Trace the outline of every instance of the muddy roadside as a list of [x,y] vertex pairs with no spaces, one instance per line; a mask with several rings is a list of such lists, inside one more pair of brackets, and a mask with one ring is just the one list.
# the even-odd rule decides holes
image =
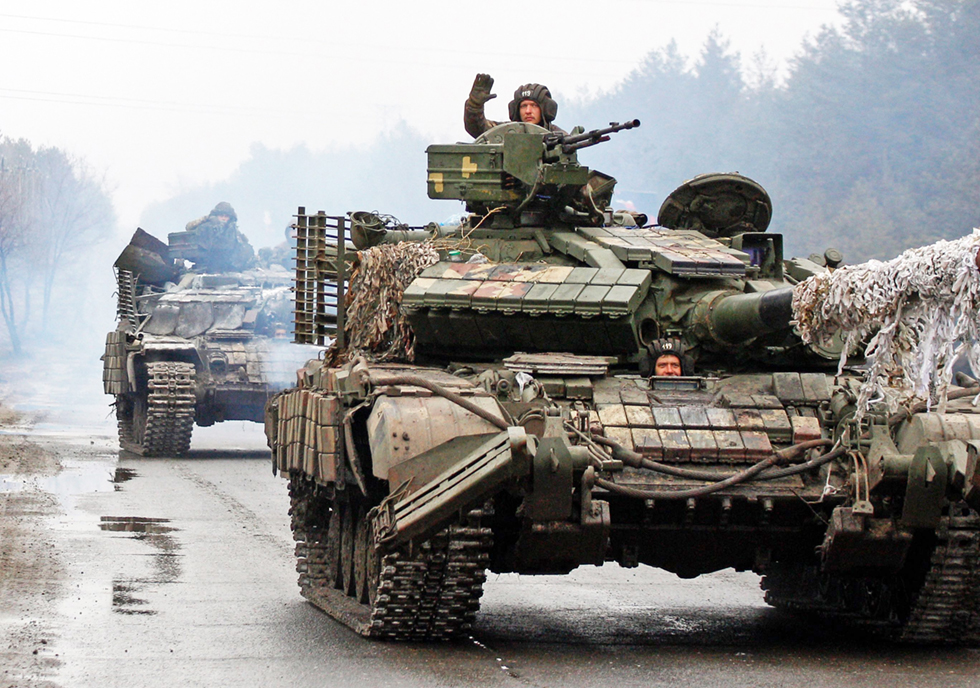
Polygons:
[[72,514],[78,499],[89,493],[113,489],[109,471],[117,453],[114,413],[102,386],[102,343],[87,338],[68,346],[53,344],[35,347],[27,357],[0,359],[0,688],[30,688],[58,686],[63,653],[60,634],[74,612],[65,607],[78,584],[72,580],[70,551]]
[[0,404],[0,546],[0,683],[1,687],[36,688],[56,686],[52,679],[59,665],[56,631],[52,623],[58,612],[58,604],[65,591],[66,574],[61,555],[47,522],[61,513],[61,507],[55,495],[43,489],[43,482],[61,471],[59,459],[49,450],[41,447],[30,438],[33,418]]

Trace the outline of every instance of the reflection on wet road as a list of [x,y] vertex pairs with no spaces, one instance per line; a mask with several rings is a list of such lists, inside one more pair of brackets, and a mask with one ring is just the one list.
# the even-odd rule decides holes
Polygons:
[[148,577],[136,578],[120,575],[114,578],[112,585],[112,611],[116,613],[129,614],[156,614],[154,610],[148,607],[148,600],[138,596],[149,586],[156,586],[176,582],[180,575],[179,545],[176,539],[169,534],[176,529],[168,525],[169,519],[135,517],[112,517],[102,516],[98,527],[104,531],[129,534],[135,540],[146,544],[156,550],[152,556],[154,574]]

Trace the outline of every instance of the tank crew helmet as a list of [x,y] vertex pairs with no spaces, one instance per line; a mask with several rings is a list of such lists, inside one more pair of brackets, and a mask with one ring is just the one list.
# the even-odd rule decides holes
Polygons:
[[219,202],[209,214],[209,216],[214,217],[220,215],[225,215],[229,216],[230,221],[234,221],[237,222],[237,216],[231,204],[227,202]]
[[654,340],[647,347],[650,358],[651,375],[654,373],[657,360],[661,357],[667,355],[674,356],[679,360],[681,368],[681,374],[685,376],[689,376],[693,375],[693,362],[690,357],[686,354],[683,344],[679,339],[671,338]]
[[545,85],[534,83],[529,83],[519,87],[514,93],[514,97],[507,107],[511,121],[520,122],[520,105],[522,101],[529,100],[534,101],[540,107],[543,119],[542,126],[546,127],[554,121],[558,110],[558,104],[552,97],[549,89]]

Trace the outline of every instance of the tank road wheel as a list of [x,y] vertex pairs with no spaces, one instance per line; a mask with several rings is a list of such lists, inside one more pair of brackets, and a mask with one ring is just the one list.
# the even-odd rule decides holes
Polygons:
[[334,504],[331,510],[324,546],[326,571],[324,581],[326,586],[335,590],[341,586],[341,577],[339,572],[341,544],[341,512],[339,504]]
[[131,446],[126,449],[145,456],[181,456],[189,450],[194,421],[195,403],[195,373],[193,363],[171,362],[147,363],[147,389],[131,396],[133,401],[133,415],[131,439]]
[[933,644],[980,645],[980,516],[962,504],[952,506],[935,533],[916,536],[904,567],[898,574],[876,577],[862,577],[820,573],[817,565],[773,565],[762,581],[768,604],[793,612],[813,613],[870,630],[904,643]]
[[324,557],[324,584],[333,589],[339,588],[341,583],[340,578],[340,507],[337,503],[330,510],[330,519],[325,540],[323,545]]
[[340,588],[347,596],[353,596],[354,590],[353,574],[354,566],[354,545],[356,524],[355,520],[356,508],[352,502],[344,504],[341,512],[340,541]]
[[405,640],[432,640],[454,638],[468,631],[478,609],[491,542],[491,531],[478,525],[483,511],[471,511],[466,522],[450,527],[417,546],[412,552],[398,551],[381,554],[375,546],[367,516],[369,501],[351,489],[343,501],[334,499],[330,489],[319,488],[299,473],[290,476],[291,524],[296,542],[297,566],[302,594],[312,603],[364,636]]
[[377,590],[380,583],[378,576],[380,569],[380,563],[378,553],[374,545],[366,511],[361,506],[355,528],[353,558],[354,596],[359,602],[373,605],[377,598]]
[[369,531],[366,535],[365,552],[365,561],[364,565],[367,597],[366,602],[371,608],[375,607],[380,591],[381,558],[371,539],[371,535]]

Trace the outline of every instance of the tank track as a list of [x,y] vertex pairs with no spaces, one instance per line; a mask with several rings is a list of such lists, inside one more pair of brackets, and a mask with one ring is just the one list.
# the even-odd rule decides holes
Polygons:
[[136,400],[117,400],[117,419],[120,444],[125,450],[148,457],[161,456],[181,456],[189,450],[193,430],[195,409],[195,369],[192,363],[167,361],[147,363],[148,378],[147,385],[145,426],[140,440],[137,425],[141,421],[136,416],[132,406]]
[[915,600],[908,620],[897,637],[902,642],[980,645],[980,540],[980,517],[971,510],[962,507],[959,514],[944,517],[937,532],[937,543],[932,555],[925,581]]
[[837,575],[819,574],[816,567],[802,567],[789,571],[775,571],[762,579],[767,602],[776,607],[797,612],[815,613],[825,617],[846,622],[903,643],[916,644],[980,645],[980,516],[965,506],[959,505],[943,518],[936,532],[936,543],[925,565],[925,576],[917,590],[911,590],[907,579],[900,576],[885,578],[851,578]]
[[136,445],[134,437],[134,414],[131,400],[124,396],[118,394],[115,405],[119,445],[121,449],[134,453],[140,453],[140,448]]
[[354,509],[363,516],[364,510],[352,500],[343,505],[318,493],[312,482],[294,473],[290,480],[291,524],[296,545],[298,581],[303,595],[312,603],[365,637],[412,641],[448,640],[463,635],[471,628],[480,604],[492,537],[490,529],[478,525],[486,510],[470,510],[464,524],[450,526],[408,552],[397,551],[378,557],[369,543],[364,556],[375,561],[364,565],[368,573],[367,589],[358,594],[351,582],[343,579],[344,538],[332,535],[331,520],[341,519],[341,508]]

